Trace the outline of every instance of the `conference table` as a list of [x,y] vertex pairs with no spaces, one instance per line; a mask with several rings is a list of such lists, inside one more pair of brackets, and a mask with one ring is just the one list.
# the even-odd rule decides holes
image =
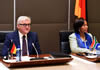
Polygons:
[[71,57],[58,57],[60,58],[56,57],[55,57],[50,54],[42,54],[38,56],[40,57],[39,58],[35,58],[37,57],[37,55],[25,56],[21,57],[22,60],[18,62],[16,62],[16,57],[13,57],[13,60],[12,58],[7,60],[1,59],[1,62],[7,67],[12,69],[13,68],[18,68],[29,67],[33,67],[47,65],[52,65],[65,64],[73,60],[73,58]]
[[[100,70],[100,62],[99,64],[100,61],[97,62],[91,61],[88,60],[75,54],[73,55],[71,55],[71,59],[67,59],[70,61],[66,61],[65,59],[65,62],[59,64],[59,61],[57,65],[57,62],[56,64],[52,64],[48,65],[50,64],[43,65],[39,64],[41,65],[37,65],[33,66],[35,65],[31,66],[17,67],[12,67],[8,69],[13,70],[90,70],[88,69],[93,70]],[[61,59],[63,58],[59,58],[57,59]],[[53,61],[54,63],[56,62],[54,61]],[[91,60],[90,57],[89,59]],[[98,59],[99,59],[99,58],[98,57]],[[55,60],[55,59],[54,58],[54,60]]]

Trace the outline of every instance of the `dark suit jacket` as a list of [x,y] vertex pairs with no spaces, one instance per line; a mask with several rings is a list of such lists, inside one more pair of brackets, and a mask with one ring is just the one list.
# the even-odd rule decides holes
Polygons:
[[[16,46],[16,49],[19,45],[20,47],[19,35],[17,30],[8,34],[7,35],[5,41],[4,46],[2,50],[2,56],[7,56],[8,54],[8,50],[9,52],[12,46],[11,45],[11,39]],[[33,42],[39,54],[41,53],[40,48],[40,47],[37,34],[36,32],[29,32],[27,35],[28,46],[29,54],[29,55],[36,54],[36,52],[32,45]]]

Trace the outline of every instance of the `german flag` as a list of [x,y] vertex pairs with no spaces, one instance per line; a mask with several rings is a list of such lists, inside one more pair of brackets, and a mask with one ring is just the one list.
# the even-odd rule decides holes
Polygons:
[[87,19],[86,18],[86,0],[76,0],[75,6],[75,10],[74,15],[78,17],[79,18]]
[[16,54],[16,47],[14,43],[13,44],[11,50],[11,54]]

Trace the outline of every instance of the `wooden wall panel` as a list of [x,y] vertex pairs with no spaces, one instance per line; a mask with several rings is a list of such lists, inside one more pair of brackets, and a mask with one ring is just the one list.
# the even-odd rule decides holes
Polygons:
[[67,8],[68,4],[66,3],[69,3],[65,0],[17,0],[16,4],[17,8],[16,7],[17,12],[16,10],[17,16],[17,17],[21,15],[27,15],[31,17],[32,17],[32,23],[35,24],[45,24],[60,23],[65,23],[66,22],[68,17],[65,16],[69,15],[66,13],[68,13]]
[[3,30],[13,30],[13,0],[0,0],[0,31]]
[[68,28],[66,27],[67,25],[62,23],[58,24],[53,24],[55,23],[51,24],[38,24],[40,25],[34,24],[32,26],[32,30],[31,31],[35,32],[33,31],[38,32],[39,41],[40,41],[41,50],[44,52],[52,51],[55,52],[59,52],[59,43],[60,45],[59,40],[59,31],[61,30],[65,30]]
[[[23,15],[30,16],[32,19],[32,27],[31,31],[33,31],[38,32],[40,44],[41,48],[43,52],[48,51],[55,51],[55,49],[58,53],[59,49],[59,31],[62,30],[67,30],[68,28],[67,24],[68,20],[68,0],[16,0],[16,18],[19,18],[17,17]],[[9,31],[13,30],[13,19],[14,21],[13,17],[14,11],[13,12],[14,8],[13,3],[14,0],[0,0],[0,11],[1,9],[0,14],[0,31]],[[100,33],[98,29],[99,29],[100,23],[100,16],[99,12],[100,12],[99,6],[100,1],[98,0],[87,0],[88,16],[89,31],[95,35],[100,41],[100,36],[99,38]],[[71,4],[70,5],[70,26],[71,26],[70,30],[73,30],[74,13],[75,0],[70,0]]]
[[39,39],[41,48],[43,52],[50,51],[58,52],[59,50],[59,31],[62,30],[67,29],[68,15],[68,0],[17,0],[16,5],[17,6],[16,11],[17,17],[21,15],[27,15],[31,17],[32,19],[32,26],[31,31],[38,32]]

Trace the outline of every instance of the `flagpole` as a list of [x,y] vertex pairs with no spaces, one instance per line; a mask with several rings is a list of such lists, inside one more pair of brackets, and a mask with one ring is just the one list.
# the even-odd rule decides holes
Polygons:
[[16,0],[14,0],[14,17],[13,15],[14,19],[14,23],[13,30],[16,30]]
[[68,32],[70,29],[70,0],[68,0]]
[[11,59],[14,59],[12,52],[11,54]]

